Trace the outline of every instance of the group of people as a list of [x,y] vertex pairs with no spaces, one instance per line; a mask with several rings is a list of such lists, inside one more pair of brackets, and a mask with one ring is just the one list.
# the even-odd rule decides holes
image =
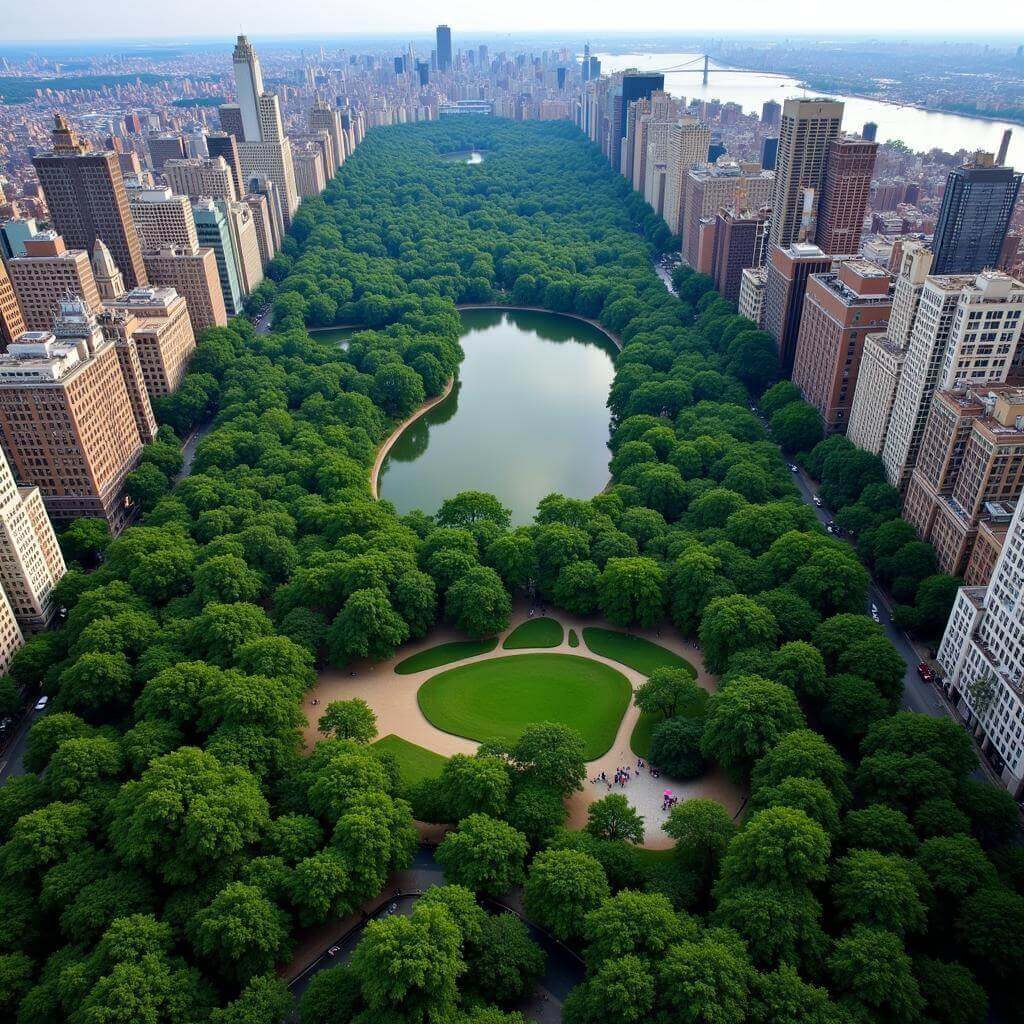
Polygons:
[[619,766],[610,779],[607,772],[603,770],[591,781],[595,784],[605,783],[609,791],[616,785],[623,789],[635,774],[639,775],[646,769],[652,778],[660,777],[660,771],[653,766],[647,764],[643,759],[638,757],[635,766]]
[[663,794],[662,811],[669,811],[678,803],[679,798],[673,794],[671,790],[666,789]]

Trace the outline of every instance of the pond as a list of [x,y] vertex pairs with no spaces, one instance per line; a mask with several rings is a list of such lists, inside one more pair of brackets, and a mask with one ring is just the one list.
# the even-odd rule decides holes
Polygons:
[[465,357],[451,395],[409,426],[388,453],[379,477],[379,494],[404,513],[416,508],[435,513],[444,498],[470,488],[495,494],[511,510],[516,524],[532,522],[538,501],[553,491],[575,498],[588,498],[601,491],[609,479],[608,462],[609,414],[605,403],[614,372],[615,347],[600,330],[588,323],[552,313],[518,310],[469,309],[461,311]]
[[467,150],[447,153],[441,155],[441,159],[445,162],[449,162],[462,163],[470,165],[475,165],[484,162],[485,157],[483,152],[478,149]]
[[366,328],[354,326],[346,327],[315,328],[307,330],[311,337],[318,341],[326,343],[336,342],[342,350],[348,347],[349,339],[357,332]]

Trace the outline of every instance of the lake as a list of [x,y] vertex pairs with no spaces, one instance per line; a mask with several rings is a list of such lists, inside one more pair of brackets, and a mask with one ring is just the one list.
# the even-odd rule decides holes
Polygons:
[[[1013,129],[1007,162],[1019,168],[1024,164],[1024,127],[1004,122],[936,112],[843,95],[836,95],[845,105],[843,129],[858,134],[865,122],[872,121],[878,124],[878,142],[900,139],[914,151],[928,151],[935,146],[954,153],[959,149],[997,152],[1004,130]],[[760,112],[763,103],[771,98],[781,103],[787,98],[819,95],[813,91],[803,90],[795,78],[765,73],[729,73],[728,69],[710,75],[709,85],[703,86],[701,72],[666,71],[697,58],[702,71],[702,55],[691,53],[636,53],[616,54],[598,53],[603,73],[610,74],[630,68],[646,71],[665,71],[666,90],[674,96],[739,103],[746,112]],[[711,69],[726,67],[711,61]]]
[[528,311],[471,309],[461,311],[465,357],[451,394],[403,432],[382,465],[378,492],[404,513],[416,508],[434,514],[444,498],[470,488],[492,493],[511,509],[516,525],[531,522],[539,500],[554,491],[575,498],[588,498],[601,491],[609,480],[609,415],[606,402],[614,371],[615,346],[595,326],[558,314]]
[[358,327],[337,327],[308,329],[309,335],[316,340],[325,343],[335,342],[343,349],[347,348],[352,335],[367,328]]
[[442,154],[441,159],[445,162],[462,163],[470,165],[482,164],[485,158],[483,153],[479,150],[470,150],[460,151]]

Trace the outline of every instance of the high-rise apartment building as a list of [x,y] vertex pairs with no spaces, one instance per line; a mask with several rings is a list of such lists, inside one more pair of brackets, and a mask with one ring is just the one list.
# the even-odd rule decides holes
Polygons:
[[1024,789],[1024,638],[1024,501],[1019,502],[987,587],[964,587],[959,590],[936,656],[945,674],[945,686],[958,706],[960,715],[985,747],[993,750],[1002,762],[1002,783],[1018,799]]
[[0,259],[0,347],[4,348],[26,330],[26,327],[18,300],[4,262]]
[[299,196],[308,197],[314,197],[320,194],[326,186],[326,176],[322,153],[319,149],[311,148],[301,148],[297,146],[292,149],[295,183]]
[[890,484],[904,489],[916,462],[931,400],[935,390],[960,388],[1005,381],[1011,370],[1024,323],[1024,285],[999,271],[986,271],[977,275],[929,276],[923,286],[893,404],[889,427],[881,455]]
[[252,193],[243,196],[242,200],[250,209],[255,227],[260,256],[261,266],[264,270],[275,254],[273,231],[271,223],[268,201],[265,196]]
[[634,71],[628,71],[623,74],[621,86],[614,105],[611,130],[606,153],[615,170],[622,170],[622,140],[626,137],[628,113],[631,104],[637,100],[649,99],[654,92],[664,92],[664,76],[660,74],[641,74]]
[[1011,168],[994,165],[992,155],[979,153],[972,164],[957,169],[949,173],[933,240],[935,274],[966,274],[997,267],[1001,251],[1020,188],[1022,175]]
[[230,169],[236,193],[239,197],[245,193],[244,176],[242,171],[236,136],[226,132],[210,133],[206,136],[207,151],[211,160],[223,159]]
[[164,164],[163,173],[174,194],[191,197],[207,196],[228,201],[236,201],[238,197],[230,167],[222,157],[205,158],[170,159]]
[[0,357],[0,443],[17,480],[25,487],[38,487],[52,519],[63,523],[83,516],[104,517],[116,535],[130,520],[133,509],[125,488],[125,478],[137,465],[143,447],[115,345],[104,340],[90,312],[80,303],[68,303],[55,325],[59,328],[64,317],[93,322],[86,340],[79,334],[63,339],[50,332],[27,332]]
[[[53,588],[67,569],[38,487],[18,487],[6,459],[0,453],[0,584],[21,630],[33,631],[45,628],[50,624],[57,610],[53,598]],[[7,644],[3,628],[4,614],[0,611],[0,663]]]
[[711,275],[715,281],[716,290],[730,302],[738,303],[743,271],[749,268],[759,267],[763,262],[771,210],[765,207],[758,211],[740,210],[729,208],[719,210],[715,224],[711,268]]
[[686,182],[690,169],[706,160],[711,138],[709,126],[694,119],[687,118],[670,125],[667,143],[665,198],[663,216],[672,234],[681,236],[685,217]]
[[766,269],[762,266],[743,269],[741,279],[738,301],[738,314],[753,322],[760,330],[764,325],[764,299],[766,283]]
[[329,177],[333,177],[346,158],[345,141],[340,112],[325,102],[317,101],[309,111],[308,120],[310,131],[326,131],[331,140],[333,162],[329,169]]
[[210,327],[226,326],[227,320],[216,257],[213,249],[197,247],[193,250],[173,245],[165,245],[143,255],[149,279],[154,285],[172,288],[185,299],[193,328],[196,334]]
[[129,204],[132,218],[143,252],[151,252],[165,245],[178,246],[193,252],[198,249],[198,239],[191,204],[184,194],[175,195],[169,186],[129,189]]
[[224,104],[218,107],[218,113],[222,132],[233,137],[238,142],[244,141],[245,135],[241,108],[240,104]]
[[789,99],[784,102],[780,123],[778,151],[771,207],[773,211],[770,244],[784,248],[795,242],[814,240],[801,237],[801,223],[808,194],[813,195],[815,204],[821,192],[830,145],[839,133],[844,108],[841,102],[822,99]]
[[263,267],[257,229],[252,211],[248,204],[240,202],[230,202],[224,204],[233,249],[235,256],[239,285],[244,296],[250,294],[263,279]]
[[243,295],[237,269],[238,264],[231,237],[231,233],[224,204],[205,197],[193,203],[193,215],[200,245],[214,252],[225,310],[229,317],[239,315],[243,310]]
[[864,260],[849,260],[839,264],[836,271],[812,274],[808,280],[795,350],[792,379],[807,401],[819,411],[825,432],[845,432],[858,376],[865,335],[885,329],[888,322],[892,301],[893,280],[886,271]]
[[815,242],[827,254],[855,254],[859,252],[865,214],[869,198],[878,144],[861,138],[840,135],[833,139],[828,149],[824,179],[819,204]]
[[450,70],[453,64],[451,30],[448,25],[438,25],[436,29],[436,52],[437,70],[442,71]]
[[20,306],[25,327],[30,331],[45,331],[50,329],[64,299],[71,295],[80,297],[91,312],[99,308],[100,300],[88,252],[80,249],[68,250],[61,236],[48,230],[25,242],[26,256],[9,261],[7,268]]
[[763,102],[761,114],[761,120],[764,125],[769,128],[776,127],[780,122],[782,110],[782,106],[777,101],[771,100]]
[[805,243],[795,243],[785,248],[770,248],[766,265],[763,313],[763,328],[775,339],[779,353],[780,365],[786,374],[792,370],[808,281],[811,275],[829,272],[834,261],[817,246]]
[[180,134],[176,133],[151,134],[147,141],[153,170],[158,173],[162,172],[166,161],[173,159],[182,159],[188,156],[184,140]]
[[53,134],[53,149],[33,157],[33,163],[46,199],[54,229],[62,236],[69,248],[91,251],[97,237],[101,238],[110,250],[129,287],[147,283],[138,239],[133,228],[117,153],[91,151],[68,126],[61,115],[56,114]]

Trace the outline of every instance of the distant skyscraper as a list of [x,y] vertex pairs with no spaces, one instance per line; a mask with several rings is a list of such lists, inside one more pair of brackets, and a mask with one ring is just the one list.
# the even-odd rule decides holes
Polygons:
[[876,123],[868,121],[864,124],[861,135],[864,140],[872,142],[876,140],[878,127]]
[[997,266],[1023,176],[1011,168],[994,166],[991,154],[979,154],[973,163],[949,173],[933,240],[934,261],[933,274],[972,273]]
[[1012,129],[1006,129],[1003,134],[996,159],[997,165],[1005,165],[1009,146],[1012,135]]
[[620,96],[615,111],[615,120],[612,139],[610,141],[610,154],[613,167],[618,171],[621,167],[621,140],[626,136],[628,112],[631,103],[637,100],[650,98],[654,91],[663,91],[664,83],[664,74],[640,74],[627,72],[623,76]]
[[209,196],[213,198],[233,201],[238,199],[233,174],[223,157],[205,158],[171,159],[164,164],[164,175],[173,192],[182,196]]
[[806,193],[813,192],[816,201],[822,187],[829,147],[839,132],[844,108],[841,102],[822,99],[805,100],[791,99],[785,102],[780,123],[780,137],[772,203],[771,244],[784,248],[799,240]]
[[854,255],[858,253],[878,146],[878,143],[851,136],[839,136],[831,142],[828,152],[826,170],[820,198],[815,239],[816,243],[826,253],[836,255],[843,254]]
[[775,170],[777,165],[777,160],[779,139],[775,137],[768,137],[763,140],[761,152],[761,165],[764,170]]
[[778,102],[773,100],[768,100],[762,105],[761,118],[763,124],[767,127],[772,128],[779,125],[782,108]]
[[187,156],[185,144],[181,135],[176,133],[163,133],[149,136],[147,142],[154,171],[162,173],[166,161],[170,159],[181,159]]
[[32,158],[49,207],[52,223],[69,248],[91,251],[97,237],[101,238],[110,250],[129,287],[147,283],[140,247],[132,224],[120,166],[116,152],[92,152],[68,127],[63,117],[57,113],[53,135],[53,148]]
[[436,56],[438,70],[442,71],[451,69],[452,65],[452,51],[451,30],[449,26],[445,25],[439,25],[436,29]]
[[240,141],[257,142],[262,140],[260,125],[259,101],[264,92],[261,69],[258,59],[252,46],[244,35],[239,35],[233,53],[233,65],[243,135]]

